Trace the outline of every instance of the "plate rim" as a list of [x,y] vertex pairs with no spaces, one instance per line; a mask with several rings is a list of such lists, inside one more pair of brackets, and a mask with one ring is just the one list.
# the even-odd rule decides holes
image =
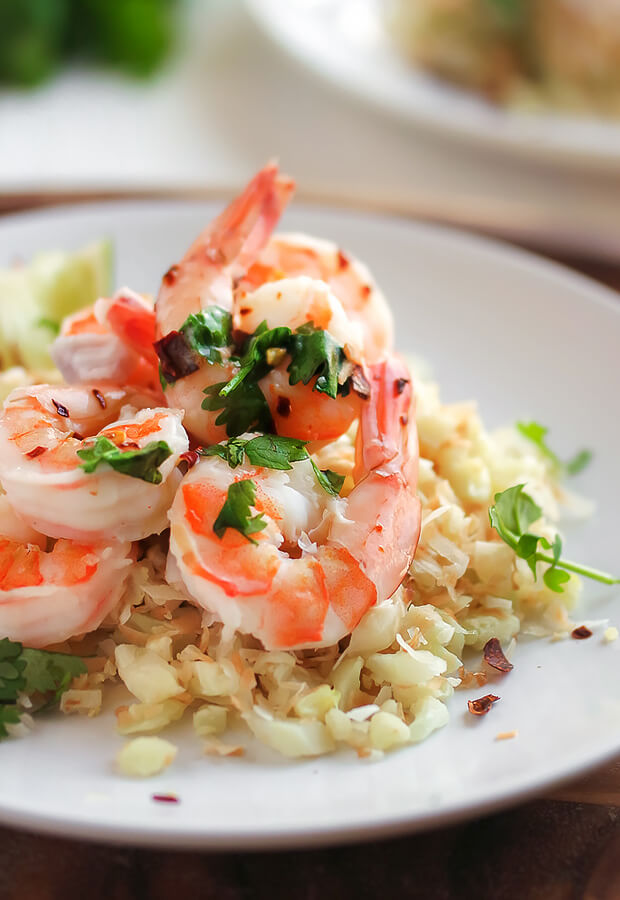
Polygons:
[[[0,822],[5,825],[35,832],[115,844],[130,842],[134,846],[203,849],[226,851],[325,846],[374,839],[381,839],[443,827],[483,814],[488,814],[535,797],[544,789],[555,787],[591,771],[620,753],[620,734],[604,742],[583,761],[583,753],[565,757],[565,762],[552,773],[544,771],[524,788],[518,782],[497,796],[483,795],[479,801],[461,800],[447,808],[440,808],[412,820],[410,813],[379,817],[363,823],[302,827],[279,826],[247,831],[225,831],[218,833],[202,833],[160,818],[153,820],[153,827],[124,825],[121,815],[115,824],[105,824],[16,809],[15,804],[5,804],[0,795]],[[547,278],[562,286],[568,285],[579,290],[582,302],[598,304],[620,316],[620,297],[614,290],[567,266],[501,240],[447,225],[426,222],[373,210],[355,210],[335,204],[322,203],[300,203],[294,208],[303,215],[304,209],[349,217],[359,223],[360,217],[429,235],[437,240],[476,250],[527,269],[538,278]],[[110,200],[63,205],[8,214],[0,218],[0,234],[10,232],[14,226],[26,227],[56,220],[73,221],[102,214],[130,212],[143,216],[151,212],[174,214],[175,210],[197,209],[214,205],[215,200],[136,199]]]
[[[370,105],[380,113],[417,127],[424,127],[432,134],[470,145],[486,148],[529,161],[552,162],[568,167],[603,170],[612,173],[620,171],[620,153],[617,147],[607,149],[601,144],[577,142],[569,147],[562,138],[549,133],[544,128],[520,135],[514,129],[520,115],[533,125],[538,117],[534,114],[520,114],[505,108],[488,106],[488,112],[497,117],[496,127],[489,126],[481,128],[467,124],[464,116],[455,117],[430,115],[412,104],[361,84],[354,75],[336,71],[313,53],[306,42],[297,38],[282,22],[275,13],[275,0],[245,0],[246,7],[266,35],[292,60],[323,82],[360,104]],[[484,100],[474,93],[447,82],[441,82],[444,88],[453,93],[457,102],[459,96],[484,105]],[[612,128],[620,142],[620,120],[614,129],[615,122],[601,117],[586,117],[586,121],[599,126]],[[581,117],[566,115],[562,119],[578,126]],[[550,117],[541,113],[541,121],[548,121]]]

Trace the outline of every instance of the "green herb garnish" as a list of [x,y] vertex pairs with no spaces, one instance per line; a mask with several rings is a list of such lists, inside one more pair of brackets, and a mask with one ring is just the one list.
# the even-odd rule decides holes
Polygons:
[[552,464],[557,471],[571,475],[575,475],[587,466],[591,460],[593,454],[588,450],[582,450],[564,464],[546,443],[546,437],[549,432],[548,428],[532,420],[530,423],[517,422],[516,427],[519,433],[536,445],[540,451]]
[[119,473],[140,479],[153,484],[161,483],[162,477],[159,467],[173,452],[167,443],[161,440],[148,443],[144,448],[134,450],[130,449],[124,450],[118,447],[104,435],[98,435],[92,445],[77,451],[77,455],[86,461],[80,466],[89,474],[95,471],[98,465],[103,462],[108,464]]
[[57,701],[68,686],[73,678],[88,671],[85,664],[80,658],[71,655],[31,649],[24,649],[22,644],[3,637],[0,641],[0,739],[8,736],[7,724],[17,724],[25,710],[20,708],[18,701],[20,693],[29,696],[34,694],[53,695],[52,701]]
[[252,543],[258,543],[251,535],[262,531],[268,524],[261,513],[254,516],[250,515],[250,507],[255,503],[256,487],[252,480],[244,480],[231,484],[228,489],[227,498],[214,523],[213,530],[221,540],[227,528],[232,528],[236,530]]
[[216,305],[211,305],[195,314],[190,314],[180,329],[186,340],[188,346],[211,364],[222,362],[221,349],[226,347],[231,343],[232,317],[228,311]]
[[343,359],[343,351],[327,331],[316,329],[311,322],[296,330],[290,341],[289,350],[291,361],[288,367],[290,385],[294,385],[301,381],[306,385],[316,376],[314,390],[324,393],[335,399],[339,389],[338,378]]
[[[525,484],[519,484],[495,495],[495,504],[489,508],[490,523],[505,543],[509,545],[518,557],[525,560],[536,579],[536,566],[539,561],[549,565],[542,576],[547,587],[558,593],[563,592],[563,584],[569,580],[570,571],[606,584],[620,584],[620,580],[611,575],[561,558],[562,540],[558,534],[552,543],[544,537],[527,531],[528,527],[541,517],[543,511],[524,490]],[[541,552],[539,548],[551,552]]]
[[225,396],[221,396],[221,392],[229,383],[223,382],[212,385],[204,390],[206,396],[202,403],[202,408],[211,411],[221,410],[220,414],[215,420],[215,425],[225,425],[227,433],[231,438],[250,431],[263,431],[268,432],[273,430],[273,421],[267,401],[259,385],[250,379],[239,382],[237,388]]
[[[279,470],[291,470],[292,463],[309,458],[305,441],[283,436],[265,434],[249,439],[233,438],[224,443],[217,444],[200,451],[203,456],[218,456],[226,461],[232,469],[243,463],[246,456],[252,465]],[[330,470],[320,470],[312,459],[312,466],[320,485],[330,494],[337,496],[342,488],[344,476]]]

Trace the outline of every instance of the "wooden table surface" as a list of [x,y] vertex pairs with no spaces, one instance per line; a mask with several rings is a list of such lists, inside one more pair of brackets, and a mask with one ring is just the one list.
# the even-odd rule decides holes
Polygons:
[[[525,805],[451,827],[392,840],[307,851],[224,853],[171,852],[94,845],[0,828],[0,900],[87,900],[152,900],[278,900],[285,897],[300,900],[423,898],[427,900],[573,900],[620,900],[620,761]],[[620,290],[620,266],[558,255],[554,258]]]

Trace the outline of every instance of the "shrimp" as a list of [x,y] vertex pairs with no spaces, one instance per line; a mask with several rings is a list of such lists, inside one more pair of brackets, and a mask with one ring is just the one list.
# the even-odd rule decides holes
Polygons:
[[96,629],[120,600],[133,559],[130,543],[75,543],[65,540],[58,541],[47,551],[47,539],[19,520],[10,506],[6,496],[0,498],[0,634],[35,648],[45,647]]
[[104,380],[120,384],[142,385],[161,394],[158,373],[158,359],[153,346],[155,339],[155,314],[152,304],[128,288],[123,288],[111,298],[101,298],[92,306],[64,319],[60,334],[52,344],[51,356],[67,382],[73,384]]
[[[188,447],[188,438],[181,424],[182,412],[173,409],[152,407],[152,396],[147,392],[100,384],[96,386],[64,386],[42,385],[16,389],[7,398],[0,420],[0,482],[17,514],[30,526],[48,536],[83,541],[116,540],[138,540],[166,528],[166,514],[180,478],[175,465]],[[154,484],[142,479],[145,473],[130,477],[104,461],[98,463],[95,470],[87,472],[78,453],[95,445],[94,437],[102,437],[122,451],[138,451],[157,441],[166,443],[152,458]]]
[[343,308],[350,322],[350,335],[355,330],[363,346],[365,361],[370,364],[377,362],[390,352],[393,344],[393,319],[387,302],[366,266],[350,254],[344,252],[333,242],[301,234],[279,234],[272,236],[256,261],[237,285],[238,294],[247,293],[268,282],[303,275],[326,283]]
[[[160,354],[164,345],[176,336],[189,315],[198,313],[212,304],[230,312],[232,308],[234,283],[254,260],[275,226],[294,188],[293,180],[278,175],[277,165],[269,164],[254,177],[239,196],[199,235],[179,263],[172,266],[164,276],[155,307]],[[185,426],[196,439],[205,443],[217,442],[225,437],[225,428],[213,424],[216,417],[201,410],[204,389],[215,383],[229,380],[235,372],[230,364],[213,365],[202,358],[185,374],[166,388],[168,404],[185,410]]]
[[[371,394],[362,409],[357,450],[357,483],[347,498],[329,496],[318,483],[309,458],[294,464],[292,470],[278,471],[243,464],[232,470],[222,458],[207,457],[185,475],[170,510],[170,573],[177,572],[191,598],[229,628],[253,634],[268,649],[292,649],[332,645],[353,630],[369,607],[388,599],[399,586],[411,562],[420,532],[420,503],[416,496],[417,468],[417,437],[412,413],[412,393],[408,369],[391,357],[370,368]],[[228,526],[220,540],[213,527],[233,483],[251,480],[255,489],[254,510],[263,516],[267,527],[250,535],[254,542]]]

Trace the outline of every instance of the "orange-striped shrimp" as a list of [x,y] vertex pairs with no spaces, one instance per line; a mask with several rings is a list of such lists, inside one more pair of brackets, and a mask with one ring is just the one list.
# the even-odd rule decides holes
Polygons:
[[[199,235],[181,260],[165,273],[155,306],[160,355],[171,345],[187,318],[213,304],[231,313],[234,284],[258,255],[276,224],[294,188],[293,180],[279,175],[276,164],[269,164],[254,177],[239,196]],[[225,437],[224,427],[214,425],[215,416],[201,409],[204,389],[214,383],[230,380],[235,368],[225,363],[214,365],[203,359],[195,359],[190,370],[183,373],[165,389],[169,405],[185,410],[185,426],[195,438],[204,443],[217,442]]]
[[266,283],[299,276],[305,276],[325,283],[340,303],[349,321],[349,334],[363,349],[365,361],[370,364],[377,362],[393,349],[393,319],[387,301],[365,265],[331,241],[296,233],[292,234],[274,234],[247,273],[237,284],[237,295],[241,296]]
[[128,384],[145,386],[161,395],[158,373],[158,359],[153,346],[155,339],[155,315],[152,303],[127,288],[122,288],[111,298],[100,298],[93,306],[78,312],[63,321],[60,334],[53,343],[51,350],[52,357],[67,383],[78,384],[104,380],[124,385]]
[[25,525],[15,514],[3,494],[0,498],[0,635],[36,648],[48,646],[96,629],[120,600],[132,560],[130,543],[76,543],[65,540],[56,541],[51,549],[47,550],[47,538]]
[[[7,399],[0,420],[0,482],[16,512],[30,526],[48,536],[82,541],[105,540],[138,540],[166,528],[166,516],[180,477],[176,467],[179,458],[188,448],[188,438],[181,424],[182,414],[179,410],[153,407],[151,393],[101,384],[97,386],[62,386],[38,385],[14,390]],[[77,453],[86,450],[102,458],[90,473],[84,469],[85,462]],[[127,463],[135,454],[158,441],[165,444],[139,456],[140,463],[127,471]],[[127,454],[122,461],[101,454],[112,445],[112,456],[118,456],[114,447]],[[151,468],[146,472],[134,467],[142,464]]]
[[[353,630],[369,607],[390,597],[400,585],[413,555],[420,531],[420,505],[416,495],[417,467],[417,437],[411,412],[412,394],[408,369],[391,357],[370,369],[371,395],[362,408],[357,451],[358,481],[347,498],[330,496],[318,483],[309,459],[294,463],[292,470],[283,471],[242,465],[232,470],[222,458],[210,457],[200,462],[184,477],[170,511],[172,571],[176,570],[193,600],[229,628],[255,635],[267,649],[316,647],[333,644]],[[252,514],[262,514],[267,527],[250,535],[254,543],[229,526],[220,539],[213,528],[233,483],[251,480],[255,490]]]

